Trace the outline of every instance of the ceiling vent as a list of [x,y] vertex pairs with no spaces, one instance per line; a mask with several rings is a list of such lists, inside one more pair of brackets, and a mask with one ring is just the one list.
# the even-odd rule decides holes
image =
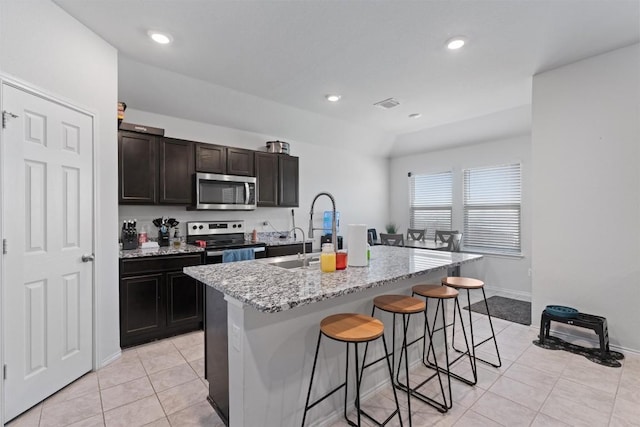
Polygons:
[[399,105],[399,102],[395,99],[393,98],[389,98],[378,102],[374,104],[373,105],[383,109],[390,109]]

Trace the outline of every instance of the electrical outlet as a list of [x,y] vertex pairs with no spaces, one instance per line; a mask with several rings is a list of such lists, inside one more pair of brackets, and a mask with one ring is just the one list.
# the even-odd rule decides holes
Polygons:
[[263,221],[262,224],[263,226],[267,226],[268,225],[268,221]]

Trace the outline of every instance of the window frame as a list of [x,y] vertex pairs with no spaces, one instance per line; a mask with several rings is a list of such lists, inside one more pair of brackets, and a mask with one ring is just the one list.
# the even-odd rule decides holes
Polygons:
[[[409,228],[426,229],[425,240],[431,240],[435,239],[435,229],[451,229],[453,221],[453,170],[447,170],[439,172],[414,174],[409,172]],[[435,203],[415,205],[416,195],[415,191],[417,182],[420,178],[428,179],[430,178],[435,179],[437,185],[446,186],[448,180],[448,194],[438,194],[438,199]],[[448,212],[448,224],[445,222],[439,222],[439,219],[434,223],[427,218],[417,225],[416,220],[416,212],[419,212],[430,213],[437,218],[441,217],[440,211]],[[424,194],[428,190],[423,190]],[[448,205],[446,202],[448,196]]]
[[[465,251],[493,255],[511,257],[522,257],[522,182],[522,162],[513,162],[498,165],[470,167],[462,169],[462,197],[463,239],[462,246]],[[486,175],[482,178],[483,173],[498,175],[500,169],[514,181],[501,185],[507,194],[497,194],[489,190],[483,189],[480,194],[469,195],[474,190],[469,188],[472,173],[479,174],[475,179],[487,179]],[[482,228],[503,230],[497,233],[494,239],[486,240],[481,244],[477,243],[483,239],[476,236]],[[481,213],[488,211],[498,212],[503,219],[488,223]],[[470,224],[471,216],[475,212],[474,224]],[[515,233],[508,230],[515,229]],[[517,218],[514,222],[513,216]]]

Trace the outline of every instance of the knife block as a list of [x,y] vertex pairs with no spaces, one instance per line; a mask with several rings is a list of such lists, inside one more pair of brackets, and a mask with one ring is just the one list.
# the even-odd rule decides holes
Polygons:
[[158,243],[160,247],[167,246],[169,246],[170,239],[169,230],[165,231],[167,232],[162,232],[160,229],[158,232]]
[[136,229],[130,229],[128,230],[123,230],[121,234],[121,238],[123,250],[137,249],[138,244],[137,233]]

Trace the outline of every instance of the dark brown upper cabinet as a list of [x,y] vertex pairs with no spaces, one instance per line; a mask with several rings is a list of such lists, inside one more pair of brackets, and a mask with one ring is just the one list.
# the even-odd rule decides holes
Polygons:
[[154,135],[127,131],[118,131],[118,151],[119,173],[118,183],[119,195],[119,204],[155,204],[157,200],[157,184],[158,174],[157,153],[158,137]]
[[196,172],[234,175],[245,176],[254,176],[255,172],[254,161],[254,151],[245,149],[202,143],[196,143],[195,161],[196,167]]
[[254,151],[240,148],[228,147],[227,150],[227,169],[226,173],[230,175],[250,176],[254,176],[255,172],[254,163]]
[[[193,195],[194,153],[194,142],[164,137],[153,133],[137,132],[126,130],[119,130],[118,135],[119,183],[119,204],[143,204],[147,205],[162,204],[191,205]],[[145,127],[153,132],[163,131],[160,129]]]
[[299,207],[299,158],[287,155],[257,152],[255,153],[256,173],[258,188],[258,197],[257,204],[261,207],[271,207],[275,206],[290,207]]
[[255,155],[255,164],[258,190],[257,191],[257,205],[261,207],[267,207],[278,206],[278,156],[273,154],[257,152]]
[[278,154],[278,158],[279,162],[278,169],[279,174],[278,179],[278,200],[279,206],[294,207],[299,207],[299,158],[281,154]]
[[195,167],[197,172],[220,174],[226,174],[227,147],[218,145],[199,143],[195,143]]
[[165,137],[160,139],[159,144],[159,196],[158,203],[163,204],[169,204],[188,205],[192,204],[193,191],[194,157],[194,143],[190,141]]

